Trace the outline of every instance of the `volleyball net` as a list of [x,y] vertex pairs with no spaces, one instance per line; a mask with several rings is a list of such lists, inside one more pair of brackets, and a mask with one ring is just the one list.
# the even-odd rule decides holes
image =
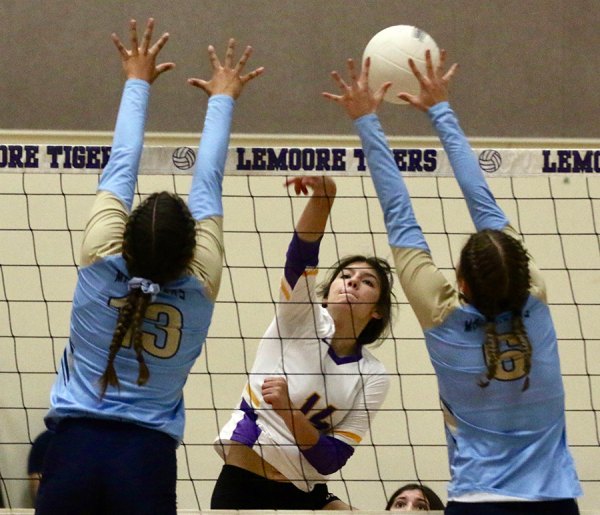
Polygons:
[[[200,510],[209,508],[212,489],[222,464],[211,444],[237,403],[247,379],[259,340],[273,317],[286,250],[294,225],[306,201],[283,186],[286,175],[332,174],[339,190],[321,248],[320,267],[325,269],[343,255],[365,253],[391,259],[382,216],[361,149],[345,147],[231,147],[228,157],[224,189],[226,259],[222,285],[208,339],[185,388],[187,426],[183,445],[178,449],[178,504],[181,509]],[[70,307],[77,275],[78,250],[100,172],[110,156],[110,146],[62,145],[0,145],[0,480],[5,500],[12,507],[28,506],[26,461],[32,441],[42,430],[56,369],[69,335]],[[583,509],[600,506],[600,301],[600,175],[600,152],[593,149],[476,149],[493,192],[543,272],[557,331],[566,393],[568,437],[585,493],[580,505]],[[384,363],[391,377],[391,389],[370,430],[343,470],[332,477],[329,490],[358,509],[383,510],[389,495],[402,483],[423,481],[444,498],[448,472],[447,454],[436,381],[416,318],[396,283],[397,310],[391,336],[372,352]],[[417,215],[438,266],[452,281],[460,248],[474,228],[443,150],[433,148],[394,148],[395,159],[406,180]],[[146,147],[143,153],[137,199],[163,188],[187,196],[196,155],[194,147]]]

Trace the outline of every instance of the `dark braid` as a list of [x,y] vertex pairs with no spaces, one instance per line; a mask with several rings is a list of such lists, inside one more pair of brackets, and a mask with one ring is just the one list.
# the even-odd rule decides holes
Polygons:
[[143,322],[143,318],[151,299],[150,295],[144,294],[142,293],[139,297],[137,308],[133,314],[131,325],[131,331],[133,343],[133,347],[136,353],[136,358],[139,364],[139,370],[137,382],[139,386],[143,385],[148,381],[149,375],[149,371],[144,359],[143,352],[142,336],[143,334],[141,328]]
[[513,334],[514,334],[519,344],[519,349],[523,354],[523,363],[525,379],[522,390],[524,391],[528,389],[529,385],[529,375],[531,368],[532,349],[523,321],[522,315],[520,314],[513,314],[512,325]]
[[468,302],[480,311],[486,320],[484,350],[487,366],[486,380],[479,383],[484,388],[496,376],[498,364],[500,360],[500,352],[495,320],[500,313],[508,311],[512,312],[512,333],[518,343],[518,350],[522,353],[524,361],[523,368],[526,379],[523,389],[527,389],[529,385],[529,373],[531,369],[532,348],[524,326],[522,309],[529,295],[530,283],[529,258],[525,249],[520,241],[501,231],[493,230],[483,230],[471,235],[461,253],[459,276],[468,285]]
[[[139,205],[128,218],[123,237],[123,256],[131,277],[141,277],[161,285],[181,277],[189,266],[194,256],[196,223],[184,201],[177,195],[167,192],[153,193]],[[100,380],[101,393],[103,397],[108,386],[119,386],[114,360],[127,334],[131,334],[133,348],[139,365],[138,385],[143,385],[148,381],[150,373],[143,355],[142,326],[146,311],[153,297],[138,289],[131,290],[119,312],[117,323],[110,346],[107,366]]]
[[497,368],[499,361],[499,348],[498,335],[497,335],[495,323],[491,322],[487,322],[485,326],[485,336],[484,349],[487,365],[486,381],[482,380],[478,383],[482,387],[487,387],[492,379],[495,377]]
[[167,282],[178,278],[189,265],[193,257],[195,248],[195,222],[186,204],[179,196],[166,192],[153,194],[140,204],[130,216],[125,228],[123,246],[123,255],[132,276],[143,277],[161,285]]
[[120,350],[122,342],[131,324],[136,302],[134,298],[134,294],[139,292],[132,292],[127,298],[125,305],[120,309],[116,327],[109,349],[109,353],[107,366],[100,380],[101,392],[101,396],[103,397],[108,386],[119,387],[119,381],[114,366],[114,362],[117,352]]

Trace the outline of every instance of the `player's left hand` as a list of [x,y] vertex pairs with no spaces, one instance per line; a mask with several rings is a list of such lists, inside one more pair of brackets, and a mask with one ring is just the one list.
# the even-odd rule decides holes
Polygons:
[[446,52],[443,48],[440,52],[440,59],[438,65],[434,67],[430,50],[426,50],[425,56],[426,64],[426,73],[425,75],[420,72],[412,59],[408,61],[412,71],[419,82],[420,86],[420,91],[418,95],[414,95],[403,92],[399,93],[398,97],[421,111],[426,111],[435,104],[448,100],[448,90],[449,84],[458,69],[458,64],[455,63],[445,72]]
[[359,75],[357,74],[354,61],[353,59],[347,59],[347,66],[350,79],[349,84],[344,80],[337,71],[333,71],[331,75],[333,79],[337,84],[341,91],[340,95],[324,92],[322,94],[325,98],[341,104],[345,109],[352,120],[356,119],[367,114],[376,112],[383,99],[385,94],[391,85],[391,81],[383,84],[374,93],[370,90],[368,82],[370,65],[370,57],[365,60]]

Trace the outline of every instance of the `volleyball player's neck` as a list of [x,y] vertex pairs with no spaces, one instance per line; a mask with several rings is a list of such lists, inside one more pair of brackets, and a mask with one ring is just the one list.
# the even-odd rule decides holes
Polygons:
[[343,337],[345,336],[338,336],[337,331],[332,339],[330,344],[333,350],[337,356],[342,357],[350,356],[358,354],[359,346],[355,338],[351,336]]

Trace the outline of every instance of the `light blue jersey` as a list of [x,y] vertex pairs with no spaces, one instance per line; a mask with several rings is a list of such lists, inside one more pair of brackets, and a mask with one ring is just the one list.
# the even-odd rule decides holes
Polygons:
[[142,80],[128,80],[125,86],[118,117],[110,160],[102,175],[92,213],[84,234],[81,252],[81,265],[73,301],[69,344],[65,350],[51,395],[51,408],[45,419],[51,429],[64,417],[86,417],[126,421],[164,432],[181,442],[184,428],[183,388],[190,370],[200,353],[208,331],[221,278],[223,250],[221,190],[234,101],[230,96],[217,95],[210,98],[189,200],[190,210],[196,221],[196,252],[187,274],[161,287],[161,291],[148,307],[142,327],[144,356],[151,375],[144,386],[137,386],[139,366],[128,336],[114,361],[120,388],[109,387],[101,399],[100,379],[106,368],[110,345],[120,309],[127,297],[129,276],[125,262],[121,254],[123,231],[132,205],[143,143],[144,126],[150,86]]
[[[575,498],[582,493],[566,441],[565,430],[564,395],[555,330],[546,300],[545,286],[534,263],[530,262],[532,283],[529,297],[523,309],[524,324],[533,349],[529,388],[523,391],[524,373],[519,347],[514,345],[510,312],[496,318],[500,344],[500,363],[496,378],[485,388],[479,386],[487,371],[483,345],[485,318],[472,306],[464,303],[455,288],[434,264],[421,230],[416,221],[407,189],[395,163],[376,114],[360,117],[355,123],[361,138],[369,167],[384,213],[388,236],[402,287],[424,331],[427,348],[436,373],[442,406],[444,411],[451,477],[448,489],[448,498],[463,501],[474,495],[478,501],[519,499],[536,501]],[[503,230],[518,238],[488,187],[471,148],[447,102],[443,102],[431,107],[429,114],[447,153],[477,229]]]

